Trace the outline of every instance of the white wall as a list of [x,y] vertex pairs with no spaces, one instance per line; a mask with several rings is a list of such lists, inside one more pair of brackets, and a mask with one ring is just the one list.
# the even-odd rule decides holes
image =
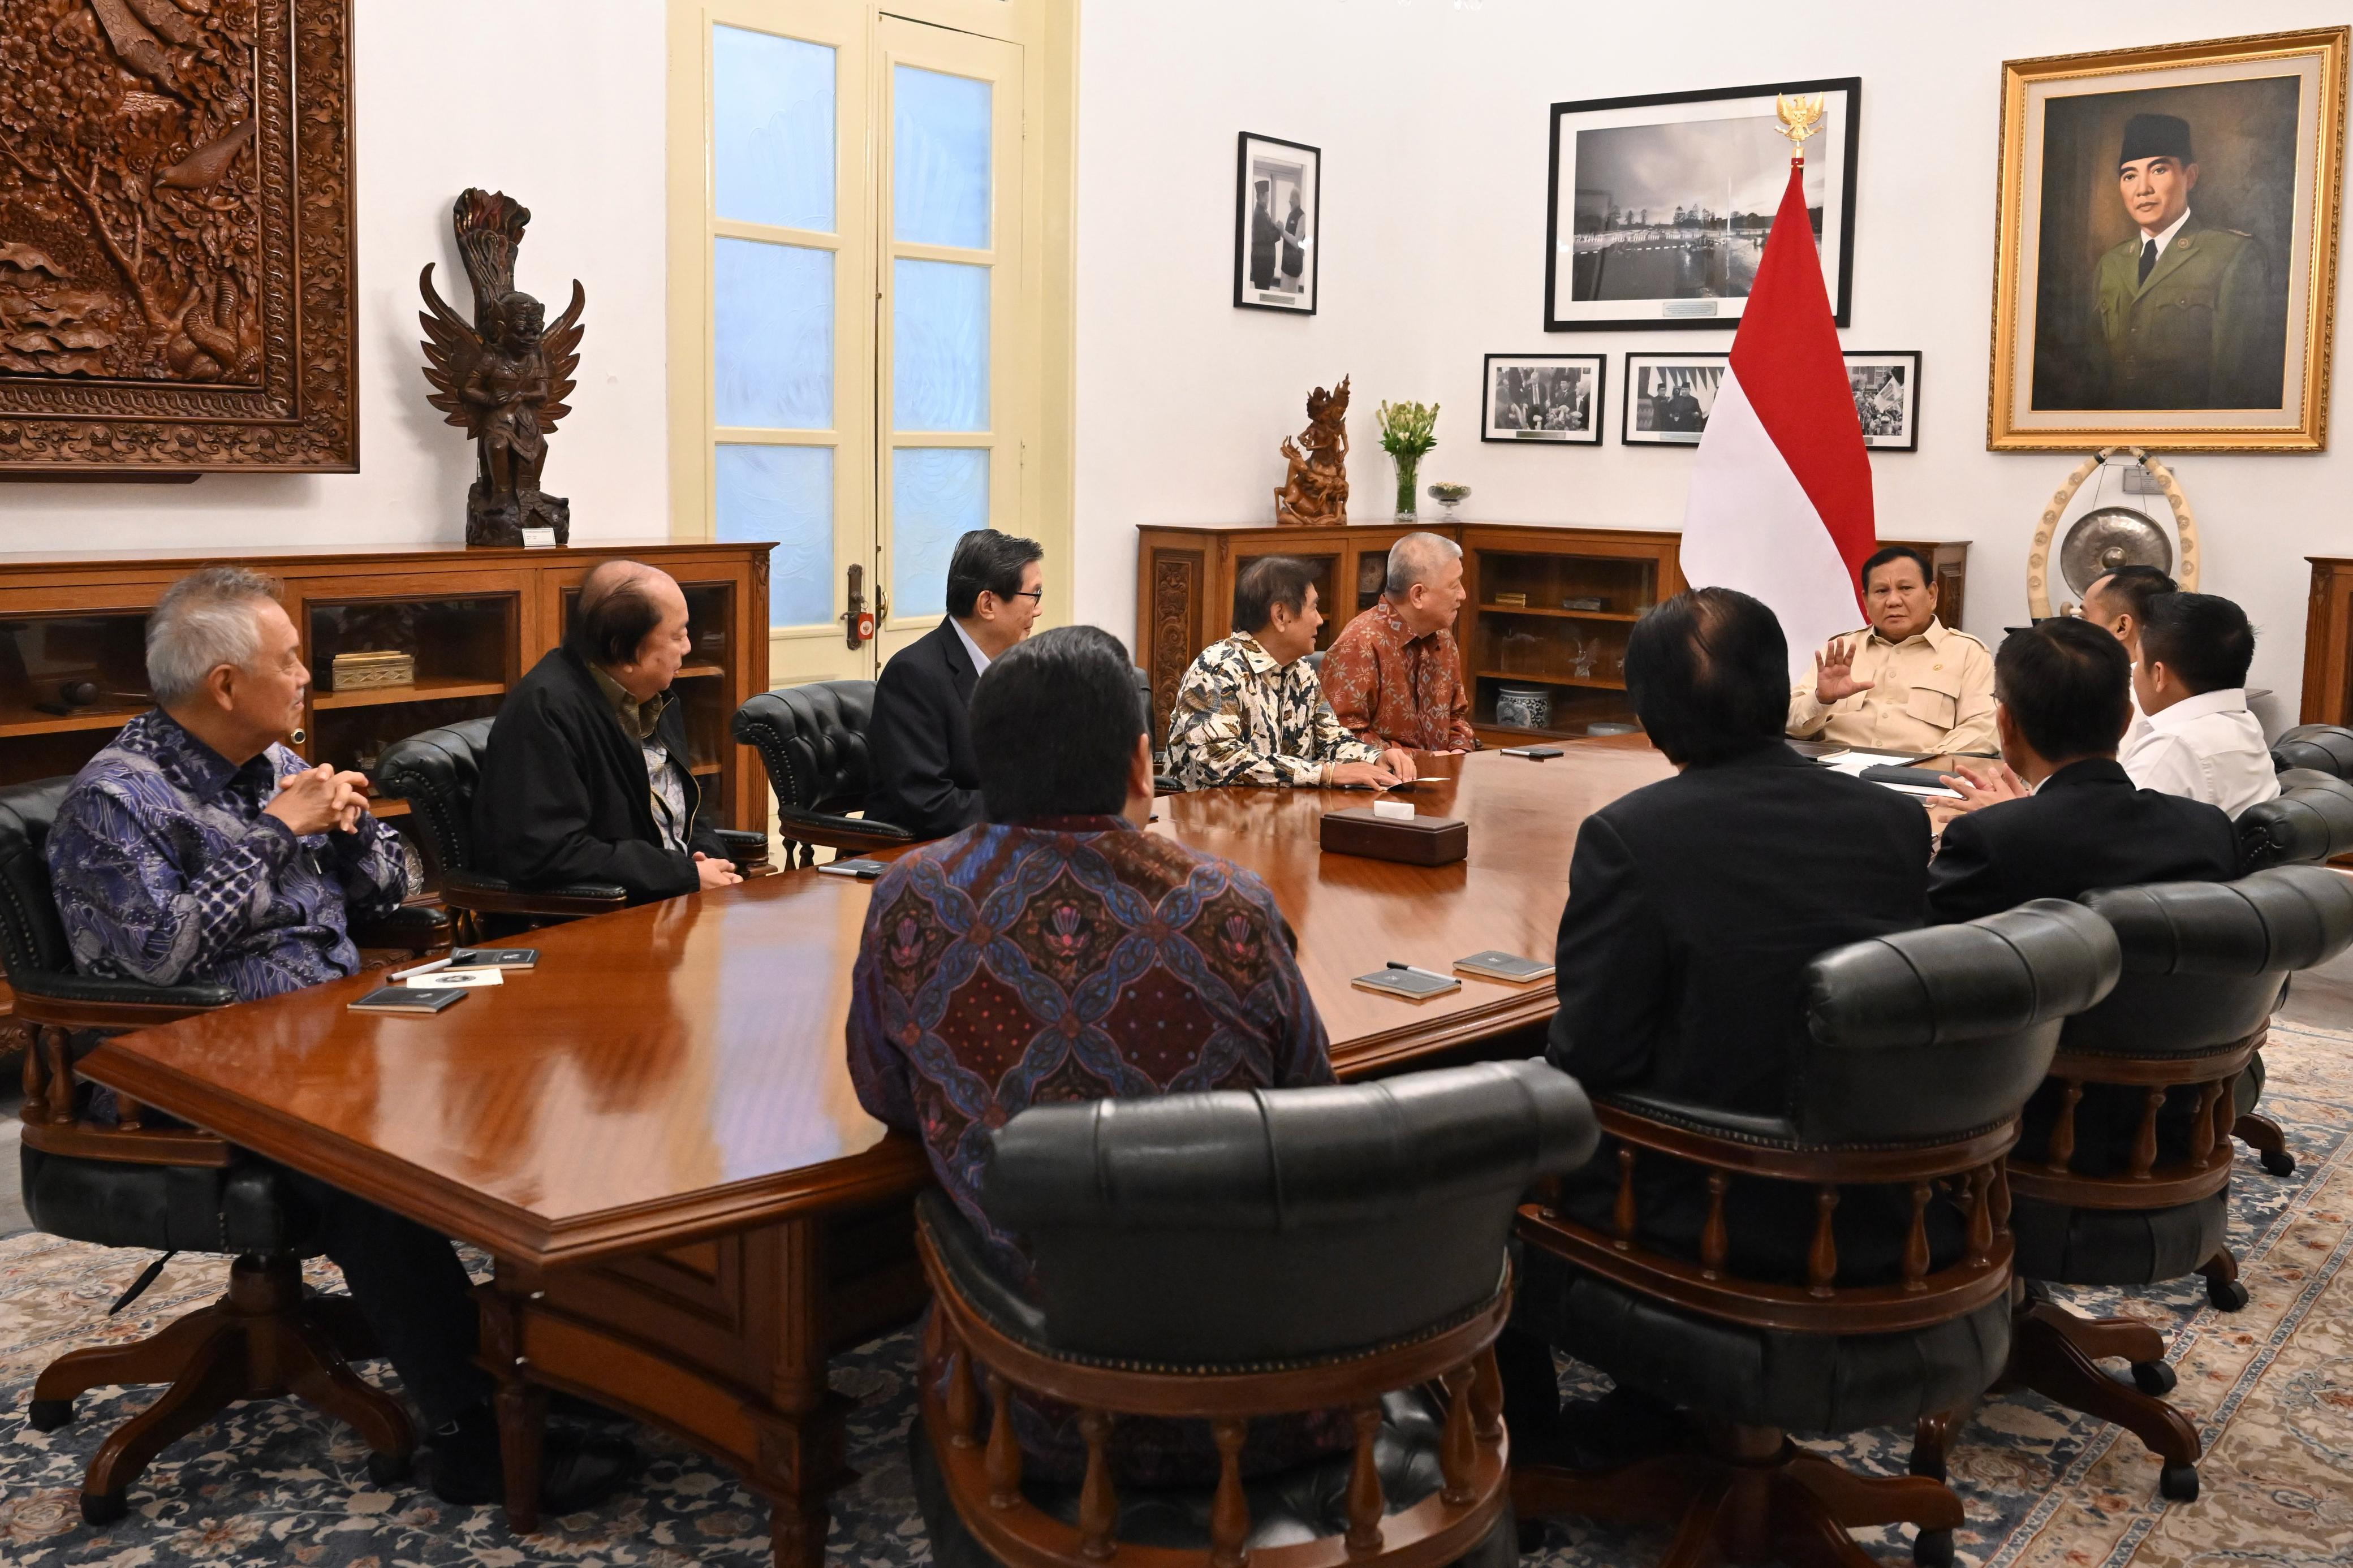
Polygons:
[[[1855,74],[1863,85],[1851,348],[1924,352],[1920,451],[1873,456],[1882,533],[1972,540],[1967,629],[1991,639],[2025,616],[2024,558],[2036,519],[2074,457],[1988,453],[1984,445],[2001,60],[2344,22],[2344,6],[2305,0],[2144,0],[2130,7],[1985,0],[1961,6],[1693,0],[1673,7],[1501,0],[1460,12],[1447,0],[1090,0],[1082,28],[1077,602],[1092,620],[1133,636],[1135,523],[1267,519],[1282,467],[1275,444],[1301,426],[1306,389],[1353,372],[1352,515],[1388,518],[1395,470],[1378,447],[1372,411],[1382,398],[1440,401],[1440,443],[1420,475],[1472,484],[1466,513],[1482,520],[1667,528],[1680,525],[1692,453],[1619,445],[1616,427],[1626,351],[1726,349],[1730,331],[1546,333],[1541,330],[1548,105],[1555,101]],[[2172,462],[2197,512],[2205,561],[2200,587],[2241,600],[2262,633],[2253,682],[2279,693],[2273,723],[2292,722],[2300,689],[2307,554],[2353,550],[2345,497],[2353,457],[2184,457]],[[1322,309],[1309,320],[1230,307],[1235,133],[1245,129],[1324,148]],[[1545,450],[1480,444],[1476,437],[1484,353],[1566,351],[1609,353],[1608,446]]]
[[[358,0],[354,26],[361,470],[353,476],[207,476],[188,486],[8,484],[0,487],[0,551],[213,548],[317,542],[393,543],[463,538],[465,494],[474,474],[471,444],[424,402],[417,274],[427,260],[437,261],[436,287],[463,312],[470,300],[449,233],[449,204],[468,185],[504,190],[534,212],[519,259],[519,285],[560,311],[576,275],[587,290],[579,393],[550,443],[546,486],[571,500],[575,539],[668,534],[665,359],[663,24],[660,0]],[[483,70],[478,61],[511,62],[513,71]]]
[[[1673,528],[1679,522],[1691,454],[1617,445],[1615,407],[1626,350],[1725,347],[1729,333],[1543,333],[1540,330],[1547,105],[1556,100],[1853,73],[1864,80],[1852,346],[1925,352],[1921,451],[1873,456],[1883,530],[1972,540],[1969,629],[1989,637],[2023,616],[2023,558],[2035,517],[2071,460],[1983,450],[2000,61],[2010,58],[2340,22],[2343,10],[2308,0],[2146,1],[2127,10],[2005,0],[1936,9],[1826,0],[1797,7],[1688,0],[1665,31],[1654,7],[1492,0],[1466,13],[1445,0],[1085,0],[1082,24],[1077,600],[1082,616],[1132,636],[1135,523],[1264,518],[1308,387],[1353,374],[1356,515],[1384,519],[1394,486],[1371,419],[1383,397],[1440,401],[1440,443],[1422,474],[1472,483],[1480,519]],[[502,188],[533,208],[521,281],[559,306],[575,274],[589,291],[581,394],[551,445],[550,488],[571,498],[578,538],[666,533],[662,6],[659,0],[360,0],[356,24],[362,471],[358,476],[206,478],[189,487],[0,485],[0,550],[203,548],[326,540],[387,543],[460,537],[470,447],[422,401],[415,273],[427,258],[462,299],[446,210],[465,185]],[[2296,703],[2307,554],[2353,549],[2344,498],[2353,458],[2187,456],[2177,462],[2206,539],[2206,587],[2242,599],[2264,634],[2255,679]],[[1324,147],[1322,311],[1307,320],[1230,307],[1235,134],[1245,128]],[[1482,353],[1577,348],[1612,355],[1609,446],[1563,450],[1482,446],[1475,437]],[[535,96],[518,103],[459,60],[526,60]]]

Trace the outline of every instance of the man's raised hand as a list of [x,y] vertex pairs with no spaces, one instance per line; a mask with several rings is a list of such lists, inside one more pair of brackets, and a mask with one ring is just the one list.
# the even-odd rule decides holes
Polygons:
[[1817,701],[1826,706],[1859,692],[1873,689],[1874,682],[1856,679],[1852,673],[1852,664],[1859,648],[1847,639],[1832,639],[1826,651],[1815,654]]

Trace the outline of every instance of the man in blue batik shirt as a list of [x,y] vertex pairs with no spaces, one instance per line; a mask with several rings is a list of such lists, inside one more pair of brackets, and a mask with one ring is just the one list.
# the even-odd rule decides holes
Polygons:
[[[134,718],[81,769],[59,810],[47,849],[58,906],[80,973],[156,984],[216,984],[249,1001],[351,975],[360,968],[347,918],[388,913],[408,889],[399,838],[366,811],[363,774],[306,764],[281,742],[299,724],[310,674],[272,579],[236,567],[199,570],[169,587],[149,616],[145,662],[157,709]],[[421,1226],[290,1171],[286,1179],[319,1215],[321,1240],[427,1422],[435,1453],[433,1488],[447,1501],[468,1504],[492,1501],[503,1489],[489,1379],[473,1363],[478,1326],[468,1278],[448,1240]],[[627,1443],[551,1431],[543,1507],[565,1513],[598,1501],[626,1479],[632,1455]]]

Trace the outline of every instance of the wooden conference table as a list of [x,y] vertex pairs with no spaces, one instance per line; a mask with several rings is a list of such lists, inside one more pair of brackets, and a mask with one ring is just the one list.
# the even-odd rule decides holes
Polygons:
[[[359,1016],[345,1005],[381,980],[371,974],[115,1038],[84,1058],[82,1073],[267,1156],[482,1247],[497,1261],[484,1300],[483,1357],[500,1379],[511,1521],[535,1528],[536,1441],[549,1387],[580,1394],[666,1427],[735,1468],[772,1502],[778,1563],[812,1568],[823,1559],[828,1491],[844,1478],[842,1401],[827,1388],[826,1357],[912,1315],[923,1300],[907,1207],[929,1176],[921,1149],[865,1115],[849,1081],[842,1039],[868,884],[803,870],[539,931],[540,965],[433,1017]],[[1419,811],[1470,822],[1469,860],[1436,869],[1320,853],[1320,816],[1363,795],[1240,789],[1164,797],[1154,829],[1249,866],[1267,881],[1298,935],[1301,962],[1344,1079],[1397,1070],[1539,1024],[1554,1012],[1554,990],[1465,980],[1461,991],[1419,1004],[1357,990],[1347,982],[1394,959],[1437,970],[1482,948],[1550,954],[1577,827],[1587,814],[1672,769],[1639,739],[1577,742],[1549,763],[1488,754],[1422,760],[1440,778],[1413,795]]]

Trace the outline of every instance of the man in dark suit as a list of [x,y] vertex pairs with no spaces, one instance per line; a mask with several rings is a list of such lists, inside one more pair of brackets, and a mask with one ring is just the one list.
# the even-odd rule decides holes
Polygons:
[[482,758],[473,806],[476,839],[485,868],[527,889],[591,882],[618,884],[637,904],[740,882],[718,837],[700,818],[701,801],[683,713],[670,688],[692,646],[686,599],[675,581],[657,569],[630,561],[608,561],[595,567],[582,582],[575,624],[562,645],[546,654],[503,700]]
[[891,658],[878,682],[868,739],[874,780],[866,814],[929,839],[945,837],[983,819],[980,783],[966,718],[973,688],[992,661],[1022,640],[1038,616],[1042,595],[1042,547],[1034,542],[987,529],[968,531],[959,540],[948,565],[945,616],[940,626]]
[[[1635,626],[1626,647],[1626,680],[1636,714],[1679,775],[1635,791],[1585,819],[1577,837],[1556,956],[1558,1006],[1546,1057],[1596,1094],[1637,1090],[1736,1111],[1777,1116],[1786,1111],[1792,1058],[1805,1026],[1799,979],[1812,959],[1831,947],[1920,925],[1930,836],[1925,813],[1912,798],[1812,764],[1782,739],[1788,664],[1786,639],[1771,609],[1744,594],[1711,587],[1671,598]],[[1514,1441],[1563,1437],[1545,1337],[1566,1291],[1556,1264],[1530,1255],[1515,1327],[1500,1343]],[[1812,1220],[1811,1197],[1766,1183],[1735,1183],[1727,1207],[1735,1271],[1750,1278],[1799,1266]],[[1645,1244],[1694,1258],[1707,1198],[1698,1173],[1673,1161],[1642,1161],[1637,1203]],[[1883,1225],[1868,1189],[1856,1191],[1840,1209],[1841,1279],[1892,1268],[1906,1208],[1890,1194]],[[1618,1174],[1608,1144],[1593,1163],[1563,1182],[1563,1208],[1586,1223],[1607,1227]],[[1609,1432],[1638,1443],[1663,1416],[1656,1405],[1614,1394],[1605,1414],[1586,1413],[1574,1437]]]
[[[2235,828],[2223,810],[2204,802],[2137,787],[2116,757],[2131,716],[2131,658],[2120,639],[2094,620],[2061,617],[2010,634],[1995,657],[1996,724],[2004,766],[1981,768],[1960,763],[1967,814],[1948,822],[1928,879],[1931,918],[1938,924],[1967,920],[2038,898],[2074,899],[2095,889],[2173,881],[2236,879],[2239,861]],[[2097,1176],[2122,1169],[2144,1110],[2141,1091],[2122,1086],[2088,1084],[2074,1111],[2073,1171]],[[2168,1163],[2187,1156],[2198,1091],[2183,1086],[2170,1091],[2158,1124],[2159,1158]],[[2047,1081],[2024,1108],[2018,1145],[2022,1159],[2045,1149],[2060,1110],[2062,1090]]]
[[2136,787],[2116,756],[2131,715],[2131,658],[2119,639],[2091,620],[2057,617],[2010,635],[1995,657],[1996,730],[2004,766],[1959,764],[1961,774],[1947,781],[1963,793],[1965,812],[1947,825],[1928,883],[1928,907],[1936,921],[1966,921],[2044,896],[2070,900],[2094,889],[2166,881],[2233,879],[2237,874],[2238,847],[2230,817],[2212,805]]

